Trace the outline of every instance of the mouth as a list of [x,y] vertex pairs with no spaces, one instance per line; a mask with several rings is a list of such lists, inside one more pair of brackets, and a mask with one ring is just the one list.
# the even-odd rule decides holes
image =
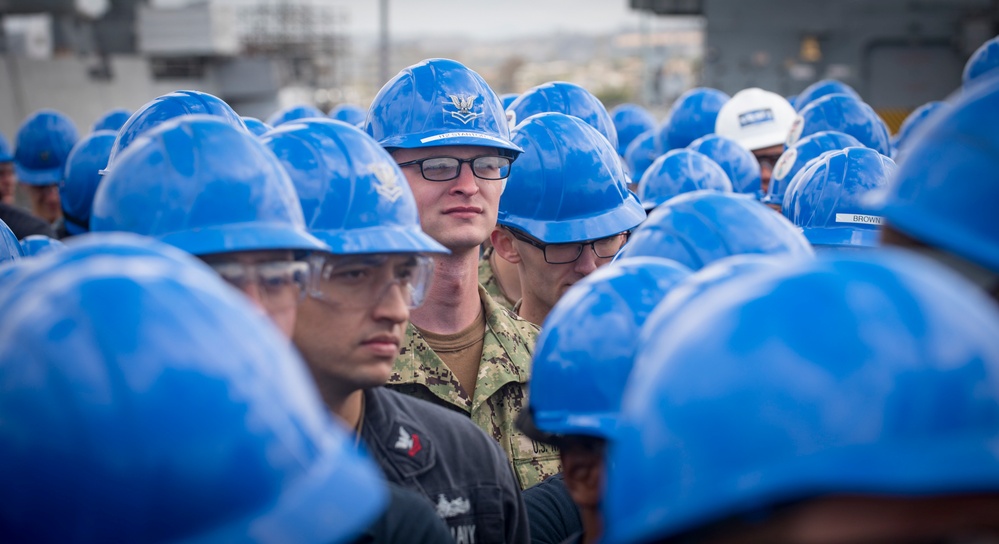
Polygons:
[[442,213],[446,215],[472,215],[481,214],[483,210],[479,207],[469,206],[458,206],[445,209]]
[[390,334],[379,334],[361,342],[361,345],[373,351],[378,355],[395,357],[399,352],[399,347],[402,343],[402,339],[397,336]]

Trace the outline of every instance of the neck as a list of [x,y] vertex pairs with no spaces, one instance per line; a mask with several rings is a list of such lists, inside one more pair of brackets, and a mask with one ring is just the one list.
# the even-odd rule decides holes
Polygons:
[[521,305],[518,314],[520,317],[540,327],[552,308],[552,307],[541,301],[536,297],[532,296],[530,292],[524,292],[521,301]]
[[356,429],[360,421],[364,390],[358,389],[345,394],[331,394],[326,391],[322,391],[323,400],[327,406],[348,428]]
[[436,257],[435,262],[435,269],[429,292],[421,306],[411,312],[410,320],[417,327],[441,334],[454,334],[463,330],[472,324],[479,314],[481,304],[478,292],[478,248],[474,247],[467,250],[454,251],[451,255]]
[[500,257],[499,258],[495,251],[489,257],[490,266],[496,279],[502,293],[506,296],[508,300],[515,302],[522,298],[521,285],[519,279],[519,271],[516,264],[511,263]]
[[603,527],[601,515],[599,509],[595,507],[580,507],[579,509],[583,530],[583,540],[584,544],[595,544],[601,540]]

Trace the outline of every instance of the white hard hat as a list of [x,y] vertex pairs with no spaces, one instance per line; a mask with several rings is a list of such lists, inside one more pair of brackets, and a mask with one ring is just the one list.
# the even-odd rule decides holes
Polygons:
[[787,100],[778,94],[754,87],[741,90],[722,106],[716,118],[715,133],[733,140],[750,151],[766,148],[784,143],[796,115],[794,108]]

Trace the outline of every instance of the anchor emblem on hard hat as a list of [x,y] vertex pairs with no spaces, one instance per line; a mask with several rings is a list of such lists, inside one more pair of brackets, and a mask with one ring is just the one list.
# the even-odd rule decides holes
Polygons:
[[386,163],[376,163],[368,165],[367,169],[376,177],[375,191],[384,198],[390,202],[395,202],[403,195],[404,191],[399,182],[397,169]]
[[471,96],[449,95],[451,102],[458,110],[457,112],[448,112],[453,116],[465,124],[476,118],[483,116],[483,113],[474,113],[470,111],[473,106],[477,96]]

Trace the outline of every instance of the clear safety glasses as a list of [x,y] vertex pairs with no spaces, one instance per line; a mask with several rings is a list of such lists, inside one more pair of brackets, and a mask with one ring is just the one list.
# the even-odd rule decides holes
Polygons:
[[462,163],[470,163],[474,176],[486,180],[499,180],[508,178],[512,161],[509,157],[489,155],[477,157],[470,159],[462,159],[451,157],[435,157],[399,163],[400,168],[415,165],[420,166],[422,176],[429,181],[448,181],[459,177]]
[[424,301],[433,271],[433,260],[427,256],[387,254],[341,256],[325,254],[313,254],[309,259],[310,270],[309,297],[343,308],[360,309],[369,308],[380,302],[393,286],[398,286],[405,302],[410,309],[418,307]]
[[270,309],[283,309],[295,305],[305,291],[309,272],[309,265],[302,261],[279,260],[255,263],[246,263],[231,261],[211,262],[207,263],[222,279],[246,293],[251,285],[256,288],[261,304]]

